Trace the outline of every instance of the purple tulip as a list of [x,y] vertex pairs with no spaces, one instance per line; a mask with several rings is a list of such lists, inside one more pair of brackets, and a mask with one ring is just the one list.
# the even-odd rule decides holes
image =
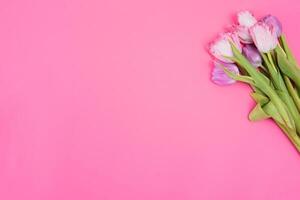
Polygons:
[[271,15],[268,15],[266,16],[261,20],[269,26],[273,28],[278,38],[279,37],[280,37],[282,33],[282,27],[281,23],[276,17]]
[[243,47],[243,53],[245,56],[254,67],[258,67],[261,66],[262,62],[262,59],[260,54],[258,50],[254,45],[248,44]]
[[212,81],[217,84],[220,85],[229,85],[235,83],[236,81],[232,79],[224,72],[223,68],[227,68],[230,71],[236,74],[240,74],[239,73],[238,67],[234,64],[230,63],[225,63],[218,61],[215,60],[214,63],[214,67],[212,73]]

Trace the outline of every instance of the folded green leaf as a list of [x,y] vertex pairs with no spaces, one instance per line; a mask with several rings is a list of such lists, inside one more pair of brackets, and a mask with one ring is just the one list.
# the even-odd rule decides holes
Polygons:
[[253,92],[250,94],[253,99],[254,99],[256,103],[263,105],[267,103],[268,101],[269,103],[269,99],[264,95],[257,92]]
[[270,117],[263,109],[260,104],[257,104],[249,114],[249,120],[252,121],[258,121],[262,120],[267,119]]

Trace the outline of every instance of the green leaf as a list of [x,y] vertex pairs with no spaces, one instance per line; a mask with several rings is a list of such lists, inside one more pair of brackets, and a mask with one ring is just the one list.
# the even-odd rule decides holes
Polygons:
[[293,62],[289,61],[287,57],[284,54],[284,53],[277,48],[276,47],[276,51],[277,57],[278,65],[281,71],[292,80],[293,80],[295,84],[296,84],[299,89],[300,87],[300,68],[297,67]]
[[270,117],[262,108],[260,104],[257,104],[249,114],[249,120],[252,121],[258,121],[270,118]]
[[293,63],[293,64],[297,66],[297,62],[293,54],[292,53],[292,52],[288,45],[284,34],[283,33],[280,37],[280,40],[284,49],[284,53],[286,54],[288,60]]
[[248,76],[238,75],[232,72],[225,67],[223,67],[224,72],[231,78],[237,81],[239,81],[252,85],[254,85],[254,82],[252,78]]
[[255,101],[257,103],[261,105],[263,105],[269,102],[269,100],[265,95],[255,92],[253,92],[250,94],[251,96]]
[[[267,114],[267,115],[271,116],[273,119],[283,124],[285,124],[284,119],[283,119],[278,111],[272,102],[267,103],[264,107],[263,105],[263,109]],[[293,129],[295,129],[295,127],[291,126],[287,126]]]
[[286,76],[284,76],[284,78],[287,88],[289,92],[289,93],[293,99],[294,102],[297,107],[297,108],[300,114],[300,99],[297,93],[296,88],[295,89],[292,83],[288,77]]

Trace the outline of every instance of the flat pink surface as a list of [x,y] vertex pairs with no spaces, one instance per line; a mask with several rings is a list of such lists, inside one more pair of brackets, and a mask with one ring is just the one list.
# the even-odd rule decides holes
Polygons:
[[246,117],[253,104],[246,86],[239,84],[229,87],[219,87],[210,82],[210,58],[204,47],[218,32],[231,23],[235,12],[242,9],[251,9],[258,17],[271,12],[280,18],[292,48],[300,59],[300,23],[299,16],[300,4],[298,0],[272,1],[211,0],[207,1],[195,0],[176,1],[158,0],[146,1],[132,0],[1,0],[0,5],[0,161],[0,200],[7,200],[160,200],[251,200],[299,200],[300,156],[277,127],[269,121],[250,123]]

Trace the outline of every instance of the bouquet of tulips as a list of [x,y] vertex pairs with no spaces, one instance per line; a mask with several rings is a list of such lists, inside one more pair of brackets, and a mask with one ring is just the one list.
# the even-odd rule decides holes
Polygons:
[[238,81],[248,84],[252,89],[251,96],[257,104],[249,114],[249,120],[256,121],[271,118],[282,130],[300,153],[300,69],[288,45],[285,37],[282,31],[282,26],[279,20],[275,16],[269,15],[257,20],[250,11],[242,11],[237,14],[237,24],[232,26],[229,31],[223,33],[211,43],[209,50],[214,59],[214,67],[212,71],[212,81],[219,85],[227,85],[232,84]]

